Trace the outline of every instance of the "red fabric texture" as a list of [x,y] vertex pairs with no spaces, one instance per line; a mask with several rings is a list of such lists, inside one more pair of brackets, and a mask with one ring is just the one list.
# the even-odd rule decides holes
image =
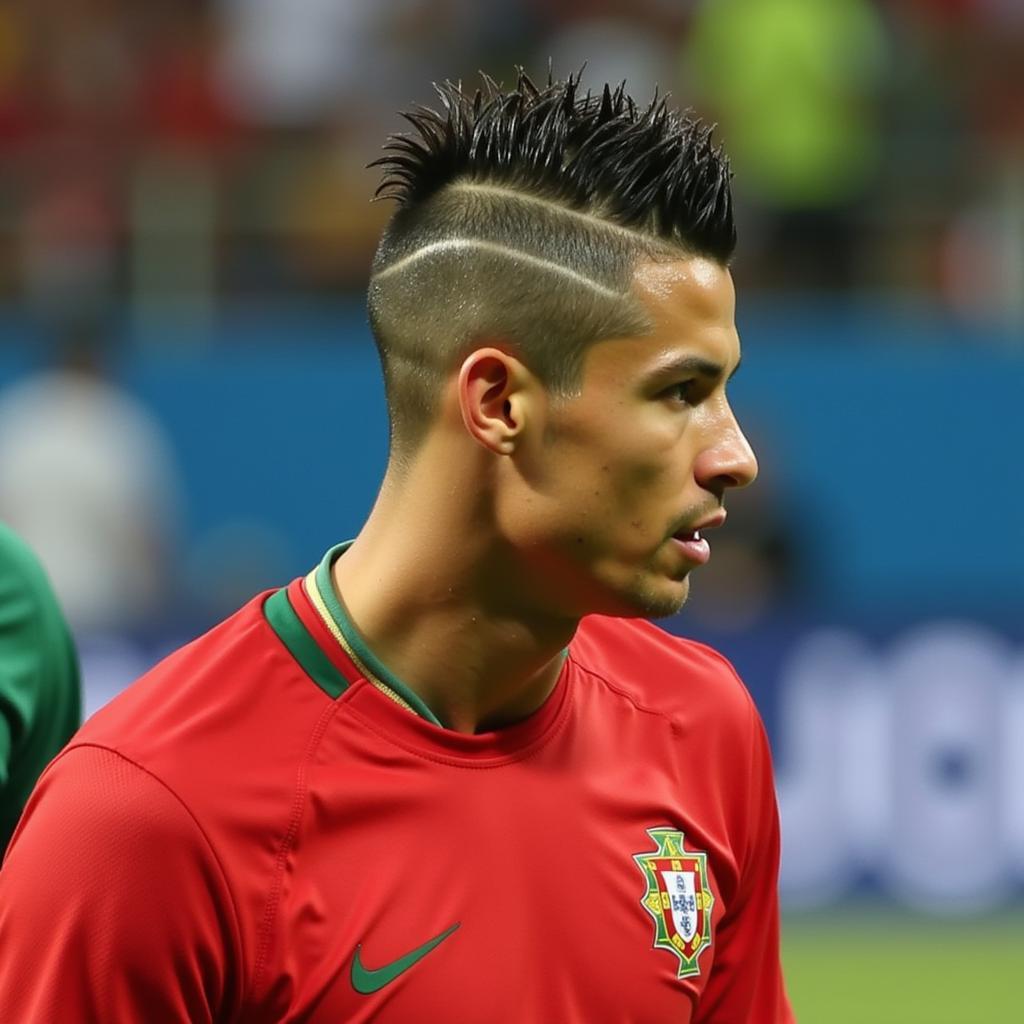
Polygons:
[[[163,662],[89,721],[43,777],[19,825],[0,875],[0,997],[3,1018],[25,1024],[108,1022],[372,1022],[444,1021],[448,1024],[622,1024],[785,1024],[792,1020],[779,970],[777,901],[778,825],[766,737],[750,698],[726,661],[705,647],[669,636],[648,623],[591,617],[581,624],[555,692],[534,716],[509,730],[476,736],[456,735],[418,719],[352,673],[352,686],[334,701],[308,678],[262,616],[263,594],[217,628]],[[682,832],[686,851],[705,854],[713,902],[710,946],[697,956],[698,973],[680,978],[677,954],[655,945],[655,919],[641,902],[648,890],[635,855],[653,852],[656,827]],[[404,956],[457,923],[458,929],[379,990],[361,994],[352,984],[353,959],[372,971]]]

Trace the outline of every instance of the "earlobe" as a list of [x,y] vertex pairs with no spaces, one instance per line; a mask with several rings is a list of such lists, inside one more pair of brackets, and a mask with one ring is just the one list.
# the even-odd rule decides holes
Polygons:
[[483,348],[472,352],[464,361],[460,369],[457,386],[461,416],[466,429],[479,443],[497,454],[509,455],[513,452],[523,425],[523,389],[527,375],[524,367],[514,356],[495,348]]

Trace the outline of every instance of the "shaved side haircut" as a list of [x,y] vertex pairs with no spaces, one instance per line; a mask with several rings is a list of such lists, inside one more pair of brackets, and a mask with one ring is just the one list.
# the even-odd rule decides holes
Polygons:
[[402,114],[414,131],[391,135],[377,164],[385,169],[377,197],[395,199],[398,207],[382,237],[374,259],[368,295],[369,318],[382,364],[391,425],[391,455],[400,463],[408,461],[429,429],[444,382],[474,347],[493,343],[514,352],[558,399],[577,392],[586,348],[601,339],[644,334],[651,325],[630,287],[637,262],[707,256],[726,266],[735,246],[728,160],[711,139],[712,128],[656,98],[640,109],[622,86],[582,93],[578,76],[538,87],[521,71],[514,89],[506,90],[484,75],[482,88],[470,93],[451,83],[436,87],[442,110],[419,107]]

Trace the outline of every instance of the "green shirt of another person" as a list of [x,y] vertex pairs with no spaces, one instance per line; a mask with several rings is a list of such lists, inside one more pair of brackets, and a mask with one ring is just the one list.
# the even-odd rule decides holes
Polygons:
[[0,851],[5,850],[29,795],[43,769],[68,740],[80,724],[81,704],[79,663],[70,632],[44,570],[26,544],[4,524],[0,522]]

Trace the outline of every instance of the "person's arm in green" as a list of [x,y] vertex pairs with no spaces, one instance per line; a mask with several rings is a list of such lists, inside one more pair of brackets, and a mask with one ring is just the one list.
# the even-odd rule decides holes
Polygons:
[[27,799],[43,769],[69,739],[80,723],[81,709],[80,675],[77,657],[71,635],[52,588],[37,558],[14,532],[0,522],[0,853],[5,849]]

